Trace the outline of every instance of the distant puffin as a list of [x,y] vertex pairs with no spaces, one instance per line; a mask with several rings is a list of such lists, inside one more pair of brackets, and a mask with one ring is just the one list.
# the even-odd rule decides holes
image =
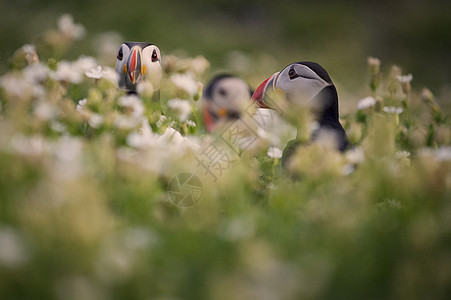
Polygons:
[[246,82],[235,76],[227,74],[221,74],[214,77],[203,91],[202,100],[202,108],[204,123],[207,131],[211,133],[221,123],[240,118],[242,111],[251,104],[251,100],[252,92]]
[[162,69],[160,63],[161,56],[159,48],[153,44],[142,42],[124,42],[119,48],[117,55],[117,60],[115,69],[117,74],[118,82],[119,87],[125,90],[129,94],[135,94],[137,83],[141,80],[148,80],[152,83],[155,93],[153,94],[159,96],[160,83],[162,75]]
[[[306,61],[292,63],[280,71],[274,74],[263,82],[257,89],[251,98],[262,108],[272,108],[266,96],[267,89],[274,90],[282,90],[289,102],[308,104],[314,113],[318,127],[312,131],[311,141],[316,141],[322,132],[329,132],[334,134],[337,149],[342,152],[346,150],[349,144],[346,133],[339,121],[338,95],[335,87],[330,77],[325,69],[317,63]],[[284,152],[282,160],[293,153],[300,142],[295,140],[289,142]]]

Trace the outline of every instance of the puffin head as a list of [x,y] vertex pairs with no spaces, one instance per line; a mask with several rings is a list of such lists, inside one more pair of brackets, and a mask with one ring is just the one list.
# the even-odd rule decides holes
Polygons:
[[338,97],[335,87],[326,70],[320,65],[314,62],[304,61],[292,63],[279,72],[277,72],[264,81],[256,90],[251,98],[262,108],[274,108],[269,95],[271,91],[282,91],[289,103],[298,105],[307,106],[314,112],[318,119],[326,116],[338,119]]
[[311,140],[320,140],[325,133],[329,136],[333,136],[335,144],[340,151],[344,151],[349,145],[346,133],[339,121],[338,95],[335,87],[326,70],[320,65],[316,63],[307,61],[303,61],[290,64],[279,72],[274,74],[263,82],[257,89],[252,97],[259,107],[277,109],[271,96],[271,92],[282,92],[285,96],[286,100],[286,116],[297,118],[297,107],[307,107],[312,112],[312,116],[319,126],[319,128],[313,130]]
[[204,121],[207,131],[212,132],[217,124],[222,121],[232,120],[239,118],[242,112],[250,103],[250,98],[252,93],[247,83],[241,79],[232,75],[226,74],[221,74],[214,77],[208,84],[204,90],[202,97],[203,113]]
[[115,69],[117,74],[118,82],[119,87],[124,89],[128,92],[132,93],[136,92],[137,83],[141,80],[149,80],[152,84],[155,90],[159,90],[162,73],[162,69],[160,63],[160,59],[161,57],[159,48],[155,45],[149,43],[139,42],[124,42],[119,48],[117,55],[117,60]]

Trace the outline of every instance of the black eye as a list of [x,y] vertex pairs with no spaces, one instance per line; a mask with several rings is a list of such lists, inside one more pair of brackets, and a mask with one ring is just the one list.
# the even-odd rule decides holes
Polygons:
[[227,95],[227,91],[223,88],[220,88],[219,91],[218,91],[221,96],[226,96]]
[[159,60],[158,57],[156,50],[153,50],[152,57],[151,56],[151,61],[154,62]]
[[122,47],[120,47],[120,48],[117,55],[117,59],[122,60],[123,58],[123,54]]
[[295,72],[294,66],[292,66],[289,71],[288,75],[289,75],[290,80],[292,80],[298,77],[299,77],[299,76],[296,71]]

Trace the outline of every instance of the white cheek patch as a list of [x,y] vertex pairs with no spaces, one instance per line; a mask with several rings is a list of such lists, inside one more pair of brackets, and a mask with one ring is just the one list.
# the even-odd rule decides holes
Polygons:
[[123,59],[121,60],[117,59],[115,69],[118,81],[118,84],[120,88],[125,87],[126,81],[126,76],[123,71],[124,64],[125,64],[127,60],[130,53],[130,50],[127,45],[123,44],[121,46],[123,53]]
[[150,67],[148,67],[146,76],[151,82],[155,90],[156,90],[160,89],[160,84],[162,75],[162,71],[161,66],[158,62],[150,64]]
[[[152,45],[144,48],[142,52],[142,59],[143,65],[145,65],[147,69],[146,71],[146,75],[144,76],[145,80],[149,80],[152,84],[155,90],[157,90],[160,88],[160,84],[162,75],[162,69],[160,63],[160,59],[161,59],[159,50],[156,46]],[[152,62],[152,54],[154,50],[156,50],[159,60]]]
[[225,78],[220,81],[214,89],[212,98],[214,103],[217,108],[224,108],[229,111],[242,111],[248,104],[250,100],[250,94],[249,89],[246,83],[241,80],[237,78]]
[[290,78],[288,73],[291,66],[289,66],[282,71],[278,77],[275,86],[276,89],[281,89],[286,94],[287,98],[290,102],[297,103],[301,105],[309,104],[314,106],[314,103],[309,103],[310,100],[320,93],[320,91],[329,85],[326,81],[321,78],[309,68],[307,66],[299,65],[295,65],[295,69],[298,77],[291,79]]
[[289,82],[283,81],[277,84],[276,88],[283,90],[287,96],[288,100],[293,102],[306,103],[320,92],[323,88],[328,86],[322,82],[311,79],[297,78]]

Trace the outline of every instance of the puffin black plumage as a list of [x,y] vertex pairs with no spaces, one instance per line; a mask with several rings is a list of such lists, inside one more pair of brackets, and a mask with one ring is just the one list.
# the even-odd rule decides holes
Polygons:
[[154,90],[154,95],[159,96],[160,83],[162,75],[161,60],[161,56],[159,48],[153,44],[142,42],[124,42],[119,48],[117,55],[117,60],[115,69],[117,74],[118,82],[119,87],[125,90],[128,94],[132,94],[136,93],[136,88],[139,81],[143,80],[147,80],[151,82]]
[[202,100],[202,107],[204,123],[208,132],[212,132],[220,123],[240,118],[242,111],[251,104],[251,100],[252,92],[247,83],[238,77],[228,74],[219,74],[212,78],[203,91]]
[[[299,61],[291,64],[267,79],[259,86],[251,98],[262,108],[272,108],[267,95],[268,90],[280,90],[284,92],[288,102],[306,104],[314,111],[315,120],[319,126],[312,133],[311,140],[314,142],[324,132],[332,133],[336,143],[336,148],[340,151],[345,151],[349,144],[346,133],[339,121],[339,108],[337,91],[328,73],[322,66],[317,63],[308,61]],[[284,156],[291,154],[299,143],[296,139],[288,143]]]

